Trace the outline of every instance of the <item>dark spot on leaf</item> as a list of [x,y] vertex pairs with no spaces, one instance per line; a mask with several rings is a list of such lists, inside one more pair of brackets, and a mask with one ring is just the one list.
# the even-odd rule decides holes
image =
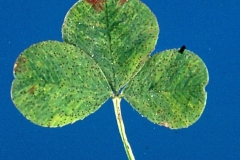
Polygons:
[[186,46],[184,44],[179,50],[178,52],[182,54],[186,48]]
[[149,90],[153,90],[153,89],[155,85],[155,84],[152,83],[149,88]]

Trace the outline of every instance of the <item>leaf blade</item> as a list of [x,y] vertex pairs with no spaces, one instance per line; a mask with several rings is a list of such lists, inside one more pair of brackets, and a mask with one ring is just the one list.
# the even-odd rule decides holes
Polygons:
[[63,37],[64,41],[78,46],[95,59],[99,64],[107,78],[114,92],[118,92],[120,88],[124,86],[141,68],[149,57],[149,55],[154,49],[158,37],[159,29],[156,18],[147,6],[137,0],[126,1],[112,0],[105,1],[98,1],[101,10],[96,11],[96,7],[92,4],[86,1],[77,2],[69,11],[66,15],[62,29]]
[[15,78],[12,84],[11,93],[12,99],[15,105],[22,114],[28,119],[34,123],[43,126],[56,127],[68,124],[84,118],[95,111],[109,98],[111,91],[109,86],[101,70],[95,61],[81,50],[74,46],[68,44],[55,41],[45,41],[32,45],[19,56],[14,66],[14,76]]
[[174,129],[188,127],[199,119],[205,107],[207,96],[207,94],[204,89],[208,82],[208,72],[206,67],[202,60],[195,54],[187,50],[185,50],[183,54],[178,53],[177,49],[164,51],[160,54],[156,54],[147,61],[142,69],[123,91],[123,95],[128,102],[142,115],[154,123]]

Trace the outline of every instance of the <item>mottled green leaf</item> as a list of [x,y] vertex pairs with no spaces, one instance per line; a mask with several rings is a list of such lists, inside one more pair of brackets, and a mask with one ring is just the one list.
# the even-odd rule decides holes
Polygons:
[[12,84],[12,98],[14,103],[21,113],[28,119],[34,123],[43,126],[56,127],[65,125],[82,119],[94,112],[110,97],[111,91],[106,79],[98,65],[92,58],[83,51],[72,45],[67,44],[54,41],[46,41],[44,42],[38,43],[31,46],[20,54],[14,66],[14,73],[15,79]]
[[206,67],[202,60],[196,55],[186,49],[182,54],[175,49],[163,51],[164,52],[156,54],[147,61],[142,69],[127,86],[123,91],[123,95],[128,102],[143,116],[154,123],[175,129],[187,127],[197,121],[201,115],[205,107],[207,95],[205,88],[208,82],[208,72]]
[[65,42],[78,46],[98,62],[108,80],[109,83],[112,89],[115,93],[129,81],[141,68],[149,57],[149,54],[153,51],[158,37],[159,29],[156,18],[148,7],[138,0],[131,0],[127,1],[123,0],[101,0],[97,1],[85,0],[76,3],[68,12],[65,18],[64,23],[62,28],[63,38]]

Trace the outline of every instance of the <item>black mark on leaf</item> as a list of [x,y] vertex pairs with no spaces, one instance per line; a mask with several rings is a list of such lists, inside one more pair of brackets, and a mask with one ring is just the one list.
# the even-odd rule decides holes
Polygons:
[[178,52],[182,54],[186,48],[186,46],[184,44],[179,50]]

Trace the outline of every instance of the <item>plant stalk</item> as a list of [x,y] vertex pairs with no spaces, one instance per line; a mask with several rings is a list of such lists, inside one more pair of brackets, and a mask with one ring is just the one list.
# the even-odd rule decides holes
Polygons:
[[127,139],[126,132],[125,134],[125,129],[122,117],[121,110],[120,106],[121,98],[117,97],[113,97],[112,99],[114,107],[115,114],[118,126],[118,127],[121,137],[122,140],[124,145],[125,151],[129,160],[135,160],[131,147]]

